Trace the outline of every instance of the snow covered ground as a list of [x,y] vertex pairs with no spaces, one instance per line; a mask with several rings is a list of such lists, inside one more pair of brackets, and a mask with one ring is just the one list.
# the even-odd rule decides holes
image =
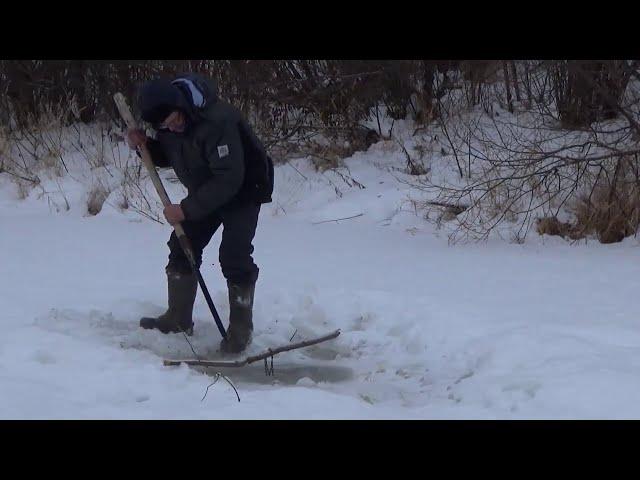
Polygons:
[[[328,343],[280,355],[274,360],[275,376],[265,376],[263,364],[223,371],[236,385],[241,401],[222,379],[205,393],[214,376],[186,366],[164,367],[161,358],[193,356],[183,336],[139,330],[138,318],[163,312],[166,304],[165,267],[170,226],[154,223],[130,211],[122,213],[110,200],[96,217],[84,214],[82,193],[66,178],[62,185],[72,208],[68,211],[52,209],[51,203],[33,194],[23,201],[7,178],[0,178],[0,309],[0,418],[281,419],[640,418],[640,245],[633,237],[619,244],[569,244],[559,239],[530,236],[522,246],[495,239],[480,244],[448,245],[447,236],[417,216],[407,199],[413,193],[389,167],[402,165],[402,152],[389,153],[382,142],[348,160],[350,175],[367,188],[349,187],[338,175],[317,173],[305,159],[277,167],[276,201],[264,207],[255,243],[255,258],[261,269],[255,300],[253,353],[272,346],[327,333],[339,327],[343,334]],[[196,300],[193,346],[201,356],[213,355],[220,338],[201,293]],[[218,233],[206,251],[202,271],[224,323],[228,314],[226,287],[217,262]],[[180,199],[180,186],[166,182],[173,199]]]

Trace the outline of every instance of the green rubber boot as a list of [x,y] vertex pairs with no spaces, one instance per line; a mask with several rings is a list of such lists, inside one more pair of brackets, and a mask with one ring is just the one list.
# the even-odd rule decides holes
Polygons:
[[255,283],[242,285],[227,282],[229,294],[230,313],[229,320],[229,326],[227,330],[227,339],[221,342],[220,348],[223,353],[234,354],[244,351],[251,342],[253,328],[252,315],[255,287]]
[[197,291],[197,277],[194,273],[186,274],[167,270],[168,296],[168,309],[164,314],[156,318],[145,317],[140,320],[140,326],[145,329],[156,329],[164,334],[184,332],[191,336],[193,333],[193,324],[192,315],[193,307]]

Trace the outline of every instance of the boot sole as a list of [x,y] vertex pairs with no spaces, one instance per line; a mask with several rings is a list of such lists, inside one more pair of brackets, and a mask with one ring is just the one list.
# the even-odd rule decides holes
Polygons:
[[154,322],[155,319],[149,319],[145,322],[146,319],[140,319],[140,327],[144,329],[153,330],[157,330],[163,334],[180,333],[184,333],[189,336],[193,336],[193,332],[194,328],[192,326],[185,330],[179,329],[163,329]]

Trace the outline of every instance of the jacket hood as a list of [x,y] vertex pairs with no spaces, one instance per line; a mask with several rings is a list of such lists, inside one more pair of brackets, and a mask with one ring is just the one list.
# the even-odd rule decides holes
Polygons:
[[139,105],[142,117],[146,121],[155,125],[160,123],[173,111],[177,109],[185,112],[192,120],[196,120],[200,111],[217,101],[217,85],[215,80],[196,74],[186,74],[178,77],[173,80],[165,79],[158,79],[147,82],[141,87],[139,94]]

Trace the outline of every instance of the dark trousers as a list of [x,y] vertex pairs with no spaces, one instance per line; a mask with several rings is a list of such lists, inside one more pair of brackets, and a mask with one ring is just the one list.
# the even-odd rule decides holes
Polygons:
[[[220,226],[223,226],[222,240],[219,251],[219,260],[224,278],[233,283],[240,284],[255,283],[258,277],[259,270],[252,257],[254,249],[252,243],[256,230],[260,205],[253,203],[244,203],[226,206],[199,221],[186,221],[182,223],[184,230],[192,245],[198,268],[202,262],[202,252]],[[167,270],[185,273],[191,273],[191,268],[174,231],[171,236],[168,244],[170,251]]]

